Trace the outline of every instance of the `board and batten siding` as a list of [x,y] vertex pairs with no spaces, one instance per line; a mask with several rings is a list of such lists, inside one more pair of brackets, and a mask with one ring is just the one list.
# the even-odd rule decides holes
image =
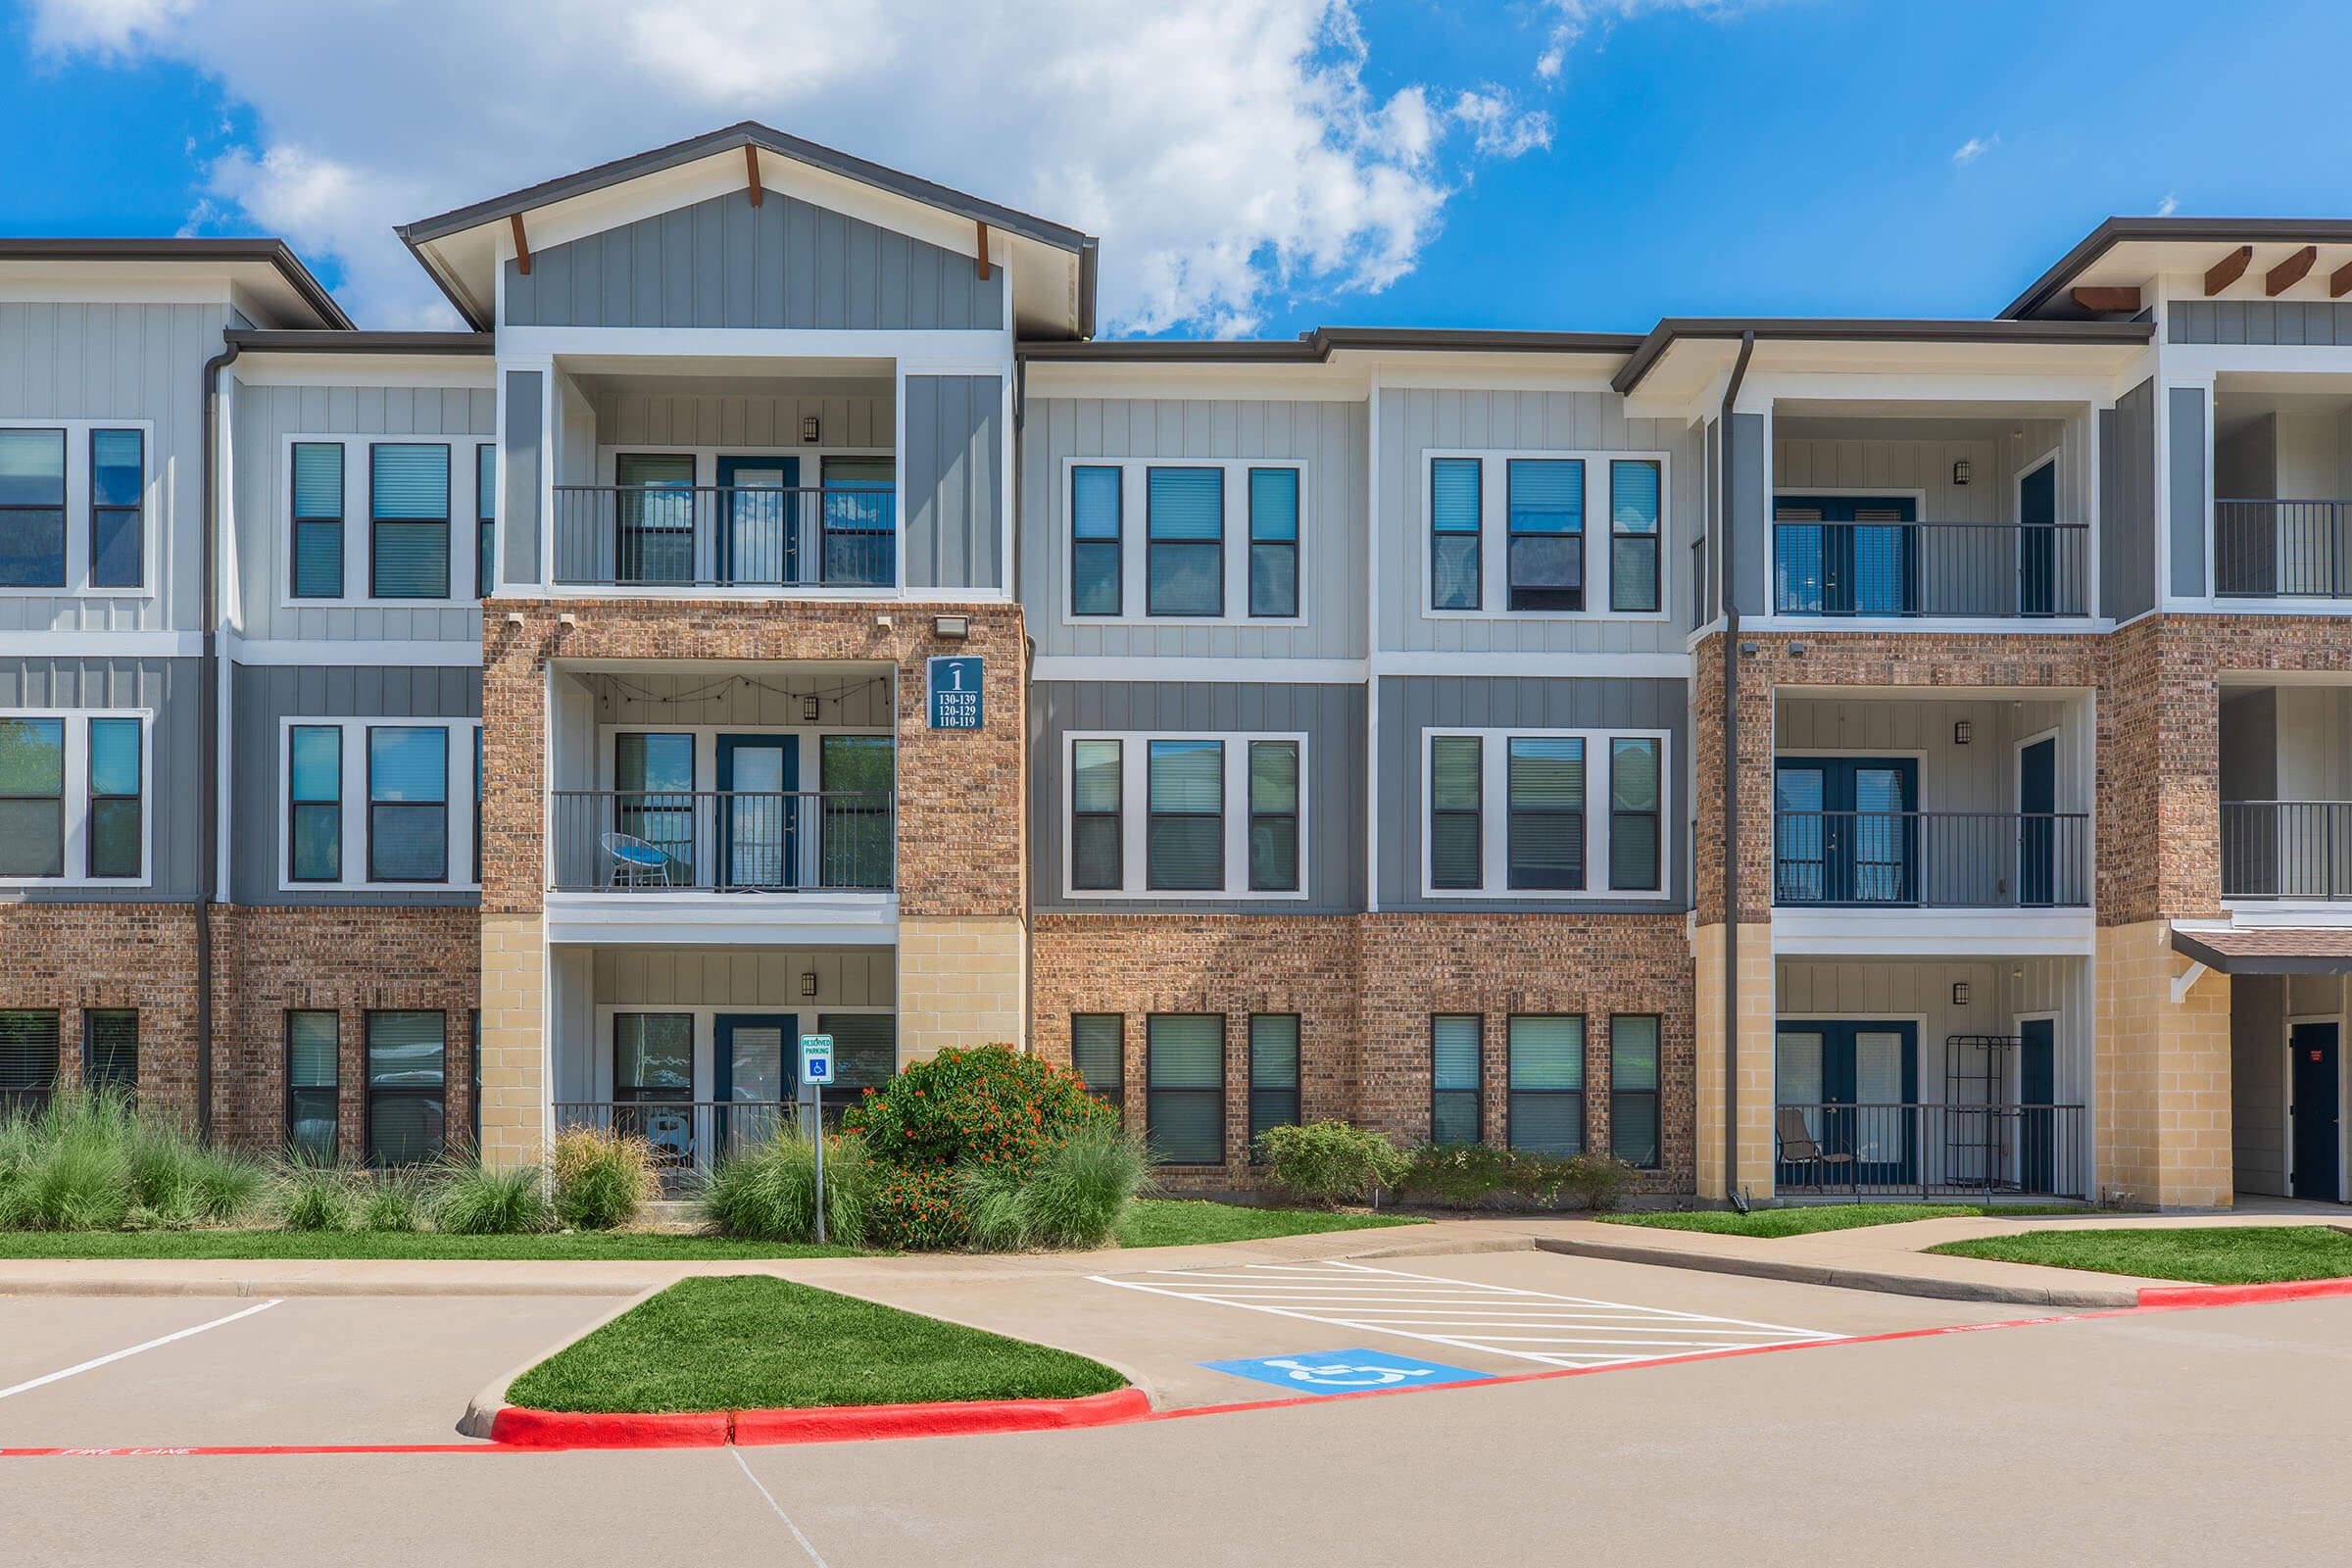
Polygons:
[[2320,346],[2352,346],[2352,302],[2243,300],[2172,300],[2167,307],[2167,340],[2176,344]]
[[[44,303],[0,302],[0,418],[10,422],[51,420],[152,421],[153,437],[146,455],[149,556],[145,596],[106,593],[80,595],[16,591],[0,594],[0,630],[126,631],[197,630],[201,621],[202,369],[221,348],[226,307],[207,304]],[[69,453],[69,466],[87,461],[85,453]]]
[[[229,897],[235,904],[255,906],[470,906],[479,902],[472,891],[402,889],[280,890],[278,871],[283,862],[286,815],[280,721],[291,716],[329,719],[413,718],[479,719],[481,677],[478,667],[235,665],[233,669],[228,811],[233,845]],[[344,810],[366,809],[366,780],[344,779]],[[452,748],[452,789],[462,788],[471,760]]]
[[[407,607],[283,604],[290,578],[290,435],[445,441],[451,446],[452,514],[466,512],[477,443],[496,441],[496,395],[490,387],[240,386],[233,422],[237,602],[233,622],[248,640],[480,642],[480,612],[472,604]],[[465,588],[472,579],[475,517],[452,514],[450,551],[452,587]],[[368,563],[363,558],[345,563],[346,587],[365,590]],[[363,466],[346,483],[365,498],[368,478]],[[346,459],[364,466],[366,447],[360,445]]]
[[906,377],[906,449],[900,466],[906,512],[901,527],[905,584],[910,589],[1002,591],[1005,586],[1003,509],[1003,378],[992,375],[909,375]]
[[2117,400],[2115,408],[2100,412],[2100,515],[2098,523],[2101,614],[2120,623],[2151,611],[2156,603],[2155,551],[2155,382],[2147,379]]
[[[1364,908],[1365,752],[1365,687],[1354,685],[1102,682],[1038,682],[1031,691],[1033,904],[1043,911],[1331,914],[1359,912]],[[1299,731],[1307,736],[1301,839],[1307,857],[1308,894],[1304,900],[1123,900],[1113,897],[1067,898],[1064,891],[1068,836],[1066,736],[1073,731],[1139,733],[1160,736]]]
[[[1259,400],[1031,398],[1025,413],[1021,464],[1019,591],[1039,656],[1104,658],[1361,659],[1365,657],[1367,413],[1362,403]],[[1069,617],[1069,463],[1152,459],[1295,462],[1304,465],[1299,571],[1302,622],[1097,621]],[[1246,548],[1247,541],[1228,529],[1227,550]]]
[[192,659],[26,658],[0,660],[0,710],[144,709],[153,710],[147,754],[142,758],[145,809],[150,831],[150,885],[136,888],[70,888],[13,887],[0,892],[0,900],[31,902],[119,903],[194,902],[200,888],[202,833],[199,797],[192,783],[202,775],[199,696],[202,689],[202,662]]
[[[774,392],[692,390],[603,386],[583,395],[593,415],[593,442],[603,450],[683,447],[754,454],[790,454],[801,446],[801,422],[806,416],[819,419],[819,440],[814,450],[870,449],[888,453],[896,447],[895,413],[889,383],[863,381],[824,383]],[[802,484],[816,484],[816,474],[803,473]]]
[[895,330],[899,329],[1003,330],[1007,270],[998,266],[982,280],[972,258],[771,189],[755,209],[747,191],[736,191],[534,252],[527,276],[512,259],[504,262],[503,326]]
[[[1378,897],[1381,909],[1669,913],[1688,907],[1690,887],[1689,684],[1684,680],[1642,678],[1390,677],[1378,682]],[[1514,899],[1506,895],[1428,898],[1421,893],[1423,845],[1427,820],[1422,733],[1430,729],[1564,729],[1663,731],[1669,735],[1660,828],[1661,847],[1667,858],[1668,889],[1665,899]],[[1605,769],[1588,769],[1588,810],[1606,809]]]
[[[1776,961],[1776,1016],[1785,1019],[1814,1014],[1862,1020],[1919,1019],[1917,1067],[1920,1103],[1945,1103],[1947,1044],[1952,1035],[2014,1036],[2019,1015],[2056,1012],[2053,1091],[2057,1104],[2087,1104],[2091,1094],[2094,992],[2091,962],[2078,956],[1988,959],[1829,959],[1786,957]],[[2060,1156],[2087,1161],[2087,1119],[2061,1135],[2069,1140]],[[1955,982],[1968,984],[1970,1002],[1956,1006],[1951,1000]],[[1928,1146],[1931,1160],[1941,1154],[1940,1140]],[[2017,1093],[2014,1065],[2004,1095]]]
[[[1380,451],[1375,530],[1382,566],[1377,647],[1382,651],[1489,653],[1682,653],[1686,642],[1689,543],[1701,530],[1703,435],[1682,419],[1627,418],[1622,398],[1608,391],[1530,391],[1385,388],[1379,393]],[[1427,564],[1430,555],[1426,455],[1431,451],[1545,452],[1664,452],[1670,514],[1661,520],[1660,566],[1667,618],[1624,618],[1600,611],[1569,615],[1495,614],[1432,616],[1427,612]],[[1606,573],[1600,570],[1587,600],[1606,606]],[[1490,517],[1488,549],[1500,548],[1499,521]],[[1606,533],[1606,514],[1587,519],[1588,530]],[[1606,561],[1605,546],[1592,558]]]
[[2169,471],[2168,475],[2170,597],[2198,598],[2206,596],[2207,529],[2209,487],[2207,468],[2207,395],[2204,388],[2176,386],[2168,389]]

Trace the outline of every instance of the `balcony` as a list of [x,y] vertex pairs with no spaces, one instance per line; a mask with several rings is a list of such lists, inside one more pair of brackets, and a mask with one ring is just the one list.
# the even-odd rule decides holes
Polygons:
[[2221,807],[2223,897],[2229,900],[2335,901],[2352,899],[2352,802],[2291,801],[2225,801]]
[[2083,908],[2091,903],[2090,814],[2085,812],[1785,810],[1776,813],[1774,903],[1788,907],[2007,909]]
[[2215,590],[2217,597],[2265,599],[2345,599],[2352,594],[2352,502],[2335,500],[2216,499],[2215,504]]
[[1775,1106],[1775,1193],[1780,1196],[1964,1198],[1980,1200],[2024,1197],[2081,1199],[2088,1195],[2087,1106],[2077,1103],[1910,1103],[1783,1102]]
[[1773,613],[1792,616],[1852,617],[2048,619],[2089,614],[2089,527],[2080,523],[1984,523],[1894,520],[1839,520],[1790,516],[1784,507],[1773,524]]
[[550,796],[552,888],[557,892],[630,895],[687,893],[766,895],[889,893],[894,888],[895,794],[887,791],[654,791],[556,790]]
[[554,487],[554,582],[560,587],[873,590],[896,588],[898,570],[896,494],[888,484],[840,484],[815,487],[561,484]]

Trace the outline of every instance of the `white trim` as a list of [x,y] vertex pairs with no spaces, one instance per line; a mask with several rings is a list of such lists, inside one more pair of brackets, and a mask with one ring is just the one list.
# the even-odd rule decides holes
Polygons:
[[839,894],[591,893],[550,893],[545,897],[546,944],[808,946],[890,947],[896,943],[899,906],[895,893]]
[[[1318,550],[1310,550],[1311,477],[1307,460],[1288,458],[1211,459],[1182,457],[1133,458],[1100,457],[1060,459],[1053,548],[1058,551],[1059,602],[1046,611],[1057,623],[1072,627],[1108,626],[1186,628],[1210,626],[1302,628],[1311,624],[1312,561]],[[1149,473],[1152,468],[1215,468],[1222,472],[1222,613],[1215,616],[1149,613]],[[1253,468],[1286,468],[1298,473],[1296,536],[1298,613],[1287,616],[1249,615],[1250,537],[1249,472]],[[1074,539],[1074,509],[1071,502],[1076,467],[1114,467],[1120,470],[1120,517],[1121,612],[1115,615],[1077,614],[1071,607],[1075,584],[1070,568]]]
[[[162,564],[161,545],[169,497],[161,476],[168,465],[159,455],[155,421],[150,418],[36,418],[0,416],[0,430],[59,431],[64,443],[64,583],[52,585],[0,586],[0,599],[64,598],[150,601],[157,598]],[[92,482],[90,441],[93,430],[138,430],[142,438],[140,584],[126,587],[96,587],[88,581],[91,564]]]
[[[1420,841],[1419,897],[1432,901],[1494,901],[1568,903],[1670,902],[1674,897],[1673,850],[1678,822],[1673,784],[1678,761],[1673,753],[1671,732],[1660,729],[1573,729],[1500,726],[1496,727],[1432,727],[1421,730],[1418,756]],[[1508,742],[1514,739],[1581,739],[1585,748],[1585,888],[1572,890],[1518,889],[1508,885]],[[1481,739],[1481,882],[1475,889],[1439,889],[1434,886],[1432,866],[1433,740],[1449,736]],[[1654,740],[1658,746],[1658,887],[1651,891],[1607,888],[1612,781],[1609,775],[1610,743],[1619,740]]]
[[[274,604],[279,612],[347,609],[429,611],[477,608],[482,595],[460,590],[478,587],[477,496],[478,446],[502,447],[496,434],[289,434],[279,436],[276,487],[280,498],[270,526],[276,531]],[[451,594],[444,598],[378,598],[372,596],[371,449],[376,446],[445,446],[450,452],[448,483],[448,570]],[[295,560],[293,450],[297,444],[331,444],[343,447],[342,595],[334,598],[295,597],[292,592]]]
[[226,651],[231,662],[246,666],[314,666],[478,667],[483,660],[480,641],[348,641],[289,639],[239,639]]
[[[1063,802],[1061,814],[1062,856],[1061,895],[1065,900],[1101,902],[1170,901],[1244,903],[1306,901],[1311,887],[1311,740],[1305,731],[1186,731],[1163,728],[1125,731],[1076,730],[1064,734],[1059,762]],[[1221,819],[1224,882],[1222,890],[1165,890],[1149,888],[1150,745],[1156,741],[1213,741],[1221,744]],[[1297,885],[1293,890],[1253,890],[1249,886],[1250,810],[1249,746],[1258,742],[1288,742],[1298,747]],[[1116,741],[1121,745],[1121,886],[1114,889],[1079,889],[1074,886],[1075,837],[1075,746],[1082,741]]]
[[0,658],[46,658],[178,659],[199,657],[202,650],[202,633],[194,631],[46,630],[0,632]]
[[[1673,531],[1673,453],[1662,449],[1479,449],[1431,446],[1420,451],[1415,517],[1417,615],[1426,621],[1671,623],[1677,618],[1669,538]],[[1508,609],[1508,466],[1514,460],[1574,461],[1584,464],[1583,586],[1587,608],[1575,611],[1512,611]],[[1607,608],[1613,588],[1611,534],[1610,462],[1652,462],[1658,466],[1660,490],[1656,563],[1659,608],[1654,612],[1622,612]],[[1480,555],[1480,607],[1474,611],[1434,609],[1434,462],[1447,459],[1475,459],[1481,462]]]
[[[1743,631],[1787,633],[1791,635],[1859,632],[1928,635],[2002,636],[2061,634],[2098,634],[2116,629],[2112,622],[2095,617],[1901,617],[1811,614],[1743,614],[1741,620]],[[1707,633],[1703,628],[1691,637],[1693,644]]]
[[[276,817],[276,890],[287,893],[376,892],[458,893],[478,892],[479,884],[471,875],[475,808],[472,737],[483,728],[480,719],[341,715],[284,715],[279,718],[274,781],[270,787]],[[368,731],[387,728],[441,729],[448,737],[445,755],[445,879],[436,881],[374,880],[368,877]],[[296,880],[292,875],[290,734],[296,726],[336,727],[340,733],[341,879],[333,881]]]
[[1803,907],[1776,906],[1771,915],[1773,954],[1793,956],[1897,956],[1941,957],[2090,956],[2095,952],[2096,926],[2092,909]]
[[[61,822],[61,876],[0,876],[0,888],[46,889],[128,889],[152,887],[154,868],[154,829],[160,799],[154,743],[156,710],[146,708],[79,708],[61,709],[0,708],[0,719],[51,719],[60,721],[62,782],[58,799]],[[89,720],[129,718],[140,725],[140,872],[134,877],[94,877],[74,871],[89,864]]]
[[502,366],[519,360],[573,356],[618,359],[649,358],[898,359],[910,373],[1010,373],[1012,338],[1001,329],[842,329],[519,326],[501,324],[498,331],[498,358]]
[[1037,682],[1147,681],[1165,684],[1247,682],[1268,684],[1362,684],[1369,678],[1366,663],[1361,660],[1262,658],[1234,660],[1169,657],[1045,656],[1033,659],[1028,679]]

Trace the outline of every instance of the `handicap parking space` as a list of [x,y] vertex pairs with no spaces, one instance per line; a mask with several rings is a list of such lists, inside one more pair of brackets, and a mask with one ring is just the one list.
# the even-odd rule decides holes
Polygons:
[[480,1387],[580,1331],[617,1302],[580,1297],[208,1298],[83,1298],[24,1296],[0,1298],[0,1447],[289,1446],[460,1442],[454,1426]]

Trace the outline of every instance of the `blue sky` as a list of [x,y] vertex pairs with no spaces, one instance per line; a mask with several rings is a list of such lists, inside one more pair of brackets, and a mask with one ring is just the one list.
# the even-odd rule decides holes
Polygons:
[[2352,7],[2315,0],[2234,6],[2096,0],[1518,0],[1498,6],[1362,0],[1157,0],[1120,36],[1074,26],[1086,0],[1006,0],[992,10],[921,0],[517,0],[495,11],[451,0],[325,10],[295,30],[267,0],[24,0],[0,23],[0,141],[38,154],[12,160],[0,233],[283,232],[368,325],[432,322],[442,306],[388,233],[392,223],[747,117],[1102,232],[1106,315],[1122,331],[1285,336],[1320,323],[1641,330],[1665,314],[1988,315],[2106,215],[2352,215],[2352,157],[2341,131]]

